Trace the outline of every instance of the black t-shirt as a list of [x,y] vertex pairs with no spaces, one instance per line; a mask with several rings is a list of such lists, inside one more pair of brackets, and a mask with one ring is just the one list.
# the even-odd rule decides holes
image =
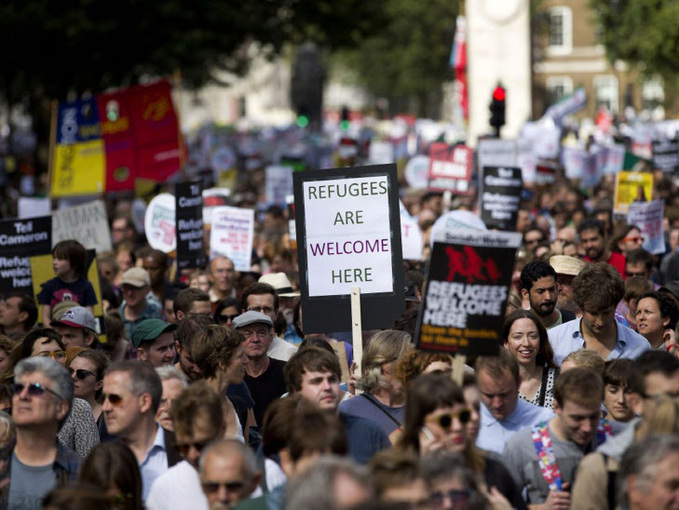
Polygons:
[[246,374],[244,379],[255,402],[254,413],[257,425],[261,427],[265,411],[269,404],[281,396],[286,392],[286,386],[283,371],[286,362],[270,358],[269,366],[265,372],[256,378],[250,376]]

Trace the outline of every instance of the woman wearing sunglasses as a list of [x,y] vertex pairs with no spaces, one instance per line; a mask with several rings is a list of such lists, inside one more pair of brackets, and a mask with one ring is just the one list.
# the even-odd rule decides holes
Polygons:
[[109,363],[108,357],[101,351],[89,349],[79,351],[68,365],[74,384],[74,392],[75,396],[84,400],[91,406],[97,426],[101,441],[113,438],[107,431],[102,411],[101,398],[101,392],[103,384],[103,374]]
[[214,318],[217,323],[218,324],[228,329],[233,329],[233,319],[240,315],[240,304],[238,299],[229,297],[231,298],[226,298],[219,301],[215,309]]
[[447,374],[421,374],[408,386],[406,397],[406,410],[403,431],[399,446],[412,449],[423,456],[436,451],[443,451],[461,454],[467,467],[473,472],[486,488],[488,497],[496,508],[510,508],[509,504],[518,509],[525,509],[526,505],[510,474],[501,462],[488,456],[474,445],[473,439],[468,437],[466,426],[472,419],[472,412],[466,405],[462,391]]

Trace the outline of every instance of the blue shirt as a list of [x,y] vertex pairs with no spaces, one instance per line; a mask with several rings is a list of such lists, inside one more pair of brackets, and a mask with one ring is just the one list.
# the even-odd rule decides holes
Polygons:
[[[585,348],[585,340],[581,332],[581,325],[582,319],[578,319],[564,324],[548,331],[549,340],[554,352],[554,361],[560,367],[564,358],[574,351]],[[607,360],[611,360],[620,358],[635,359],[647,350],[651,350],[651,346],[645,338],[636,332],[616,322],[617,332],[617,343],[608,355]]]
[[162,428],[158,423],[156,436],[152,445],[143,461],[139,463],[142,480],[143,498],[145,501],[150,492],[151,487],[156,479],[167,471],[169,467],[166,449],[164,433]]
[[551,419],[554,415],[553,411],[550,409],[534,405],[518,398],[516,407],[506,418],[501,421],[497,420],[483,403],[481,405],[481,417],[480,430],[476,442],[476,446],[481,449],[494,452],[502,456],[506,444],[510,437],[522,427],[532,425],[539,422]]
[[139,323],[149,318],[161,318],[162,312],[162,306],[156,298],[149,293],[146,300],[146,306],[139,317],[133,321],[125,318],[125,308],[127,304],[124,300],[119,308],[119,312],[123,322],[127,339],[131,339],[132,332]]

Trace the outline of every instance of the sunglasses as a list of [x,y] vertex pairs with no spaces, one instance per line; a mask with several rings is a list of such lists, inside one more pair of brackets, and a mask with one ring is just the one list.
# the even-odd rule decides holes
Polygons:
[[444,503],[447,498],[454,505],[464,503],[468,500],[470,496],[470,492],[466,490],[451,490],[449,491],[438,491],[433,493],[430,498],[431,502],[436,507],[441,507]]
[[454,419],[458,419],[461,424],[465,425],[471,421],[471,411],[468,409],[463,409],[456,413],[450,413],[442,414],[432,419],[436,423],[443,429],[447,430],[451,428]]
[[94,373],[85,369],[75,369],[69,368],[69,371],[72,377],[74,373],[75,375],[78,380],[83,380],[87,378],[87,377],[91,375],[96,377]]
[[210,443],[206,441],[204,442],[182,443],[176,443],[176,449],[179,454],[183,457],[187,457],[192,447],[196,449],[200,454],[204,448]]
[[107,399],[108,400],[112,406],[117,406],[121,404],[124,398],[119,395],[115,394],[102,394],[102,396],[104,403]]
[[230,320],[233,321],[233,318],[234,319],[240,315],[241,314],[234,314],[230,315],[224,314],[220,314],[215,316],[215,318],[218,324],[222,324],[226,323]]
[[27,388],[29,395],[34,396],[40,396],[47,392],[52,394],[61,400],[64,400],[59,394],[52,390],[39,383],[32,383],[27,385],[22,383],[15,383],[10,386],[13,395],[20,395]]
[[227,492],[233,492],[241,490],[245,486],[244,482],[240,481],[231,481],[229,482],[202,482],[201,484],[205,493],[208,494],[213,494],[217,492],[223,486]]

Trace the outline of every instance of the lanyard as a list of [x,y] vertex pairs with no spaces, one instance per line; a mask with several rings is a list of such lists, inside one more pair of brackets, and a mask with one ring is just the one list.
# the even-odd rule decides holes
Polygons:
[[[548,421],[544,421],[533,426],[532,431],[532,437],[539,464],[543,477],[551,490],[562,490],[562,478],[560,470],[557,463],[547,425]],[[597,435],[598,445],[603,444],[612,434],[612,428],[610,422],[605,418],[600,420],[597,430]]]

